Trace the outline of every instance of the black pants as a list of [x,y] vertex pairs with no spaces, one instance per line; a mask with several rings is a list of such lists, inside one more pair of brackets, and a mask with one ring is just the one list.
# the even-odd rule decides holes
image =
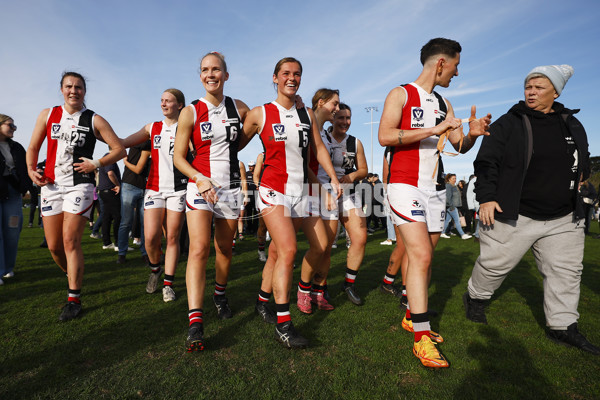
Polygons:
[[[117,243],[118,239],[118,233],[121,217],[120,211],[121,209],[121,205],[120,194],[115,194],[115,192],[111,190],[100,190],[99,193],[103,203],[104,209],[102,221],[102,233],[103,245],[108,245],[112,243]],[[114,237],[114,241],[111,241],[110,235],[111,221],[112,223]]]

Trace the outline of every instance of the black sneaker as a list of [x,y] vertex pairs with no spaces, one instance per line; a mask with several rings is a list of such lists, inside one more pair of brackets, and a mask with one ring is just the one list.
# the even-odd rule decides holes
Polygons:
[[118,264],[125,264],[126,262],[126,256],[124,255],[118,255],[118,258],[116,262]]
[[281,343],[285,347],[290,348],[305,348],[308,344],[308,340],[300,335],[295,329],[291,321],[287,321],[281,324],[277,324],[275,331],[275,336],[277,341]]
[[405,308],[408,306],[408,300],[406,295],[401,295],[400,307]]
[[348,299],[354,304],[359,306],[363,304],[361,298],[357,295],[356,290],[354,284],[350,284],[348,285],[344,284],[342,287],[342,291],[344,291],[347,295]]
[[204,347],[203,330],[203,325],[197,322],[191,325],[189,329],[188,334],[186,341],[186,348],[187,352],[203,351]]
[[565,330],[549,330],[547,334],[548,337],[555,342],[564,345],[569,345],[590,353],[596,355],[600,355],[600,349],[592,344],[579,332],[577,327],[577,323],[573,323]]
[[276,315],[273,310],[271,310],[265,302],[257,301],[255,306],[255,310],[257,314],[259,314],[265,322],[271,324],[275,324],[277,323],[277,319]]
[[380,290],[382,293],[389,294],[396,297],[401,298],[402,296],[402,290],[399,289],[391,284],[387,284],[383,283],[380,286]]
[[73,302],[68,302],[62,309],[61,315],[59,317],[59,321],[64,322],[71,320],[80,316],[82,312],[82,308],[81,304]]
[[487,324],[487,319],[485,313],[485,301],[483,300],[471,299],[467,291],[463,296],[463,303],[465,308],[466,314],[466,318],[474,322],[479,323]]
[[217,310],[217,314],[218,318],[223,320],[232,318],[232,312],[228,304],[228,300],[225,295],[221,296],[214,296],[213,294],[213,301]]

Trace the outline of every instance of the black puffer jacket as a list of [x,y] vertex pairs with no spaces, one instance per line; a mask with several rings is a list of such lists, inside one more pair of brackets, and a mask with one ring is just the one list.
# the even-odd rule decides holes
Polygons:
[[13,175],[4,176],[4,172],[6,168],[6,162],[4,157],[0,151],[0,200],[4,200],[8,198],[8,185],[11,185],[22,194],[24,194],[33,186],[27,172],[26,161],[26,153],[22,145],[11,139],[7,139],[14,162],[15,168]]
[[[495,218],[503,220],[514,220],[518,218],[522,186],[533,150],[531,146],[533,138],[528,116],[539,112],[528,108],[524,102],[520,101],[490,126],[490,135],[484,138],[474,164],[474,168],[477,179],[475,186],[476,199],[480,203],[495,201],[499,203],[504,213],[496,213]],[[571,110],[566,108],[560,103],[554,102],[553,108],[563,119],[575,142],[578,154],[578,168],[577,175],[581,177],[582,181],[588,178],[590,173],[589,154],[587,136],[585,130],[581,124],[573,115],[580,110]],[[575,200],[575,217],[584,218],[583,202],[577,190],[573,190],[573,196],[578,196]]]

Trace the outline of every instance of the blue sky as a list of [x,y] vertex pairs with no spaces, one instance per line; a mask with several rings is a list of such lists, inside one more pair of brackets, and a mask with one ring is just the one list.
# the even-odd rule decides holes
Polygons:
[[[319,87],[338,88],[342,100],[353,108],[353,122],[350,132],[363,142],[368,163],[371,159],[370,115],[364,107],[375,106],[374,121],[379,120],[386,95],[395,86],[413,81],[420,73],[419,50],[431,37],[447,37],[459,41],[463,48],[459,73],[449,88],[439,90],[453,105],[458,118],[468,117],[470,106],[475,103],[480,114],[490,112],[496,119],[523,97],[523,79],[534,66],[552,64],[571,64],[575,71],[559,100],[568,107],[582,109],[578,116],[587,130],[592,155],[600,155],[600,142],[593,124],[597,110],[600,74],[596,71],[600,38],[600,1],[463,1],[451,2],[440,0],[403,1],[304,1],[295,3],[274,1],[186,1],[107,1],[36,0],[4,3],[0,31],[2,42],[0,113],[11,115],[18,126],[15,138],[27,148],[36,116],[44,108],[63,103],[58,87],[62,70],[76,70],[88,78],[87,106],[106,118],[121,138],[133,133],[149,122],[161,120],[160,97],[164,89],[174,87],[182,89],[188,103],[204,94],[197,72],[201,56],[210,51],[221,51],[227,58],[230,75],[225,94],[242,100],[252,107],[274,100],[275,96],[271,78],[274,65],[281,57],[292,56],[302,61],[304,69],[300,92],[307,103]],[[453,158],[445,157],[445,169],[463,178],[471,173],[477,147],[468,154]],[[383,149],[377,143],[377,125],[373,125],[373,171],[381,173]],[[262,150],[256,137],[239,156],[246,163]],[[105,144],[98,144],[96,155],[106,152]]]

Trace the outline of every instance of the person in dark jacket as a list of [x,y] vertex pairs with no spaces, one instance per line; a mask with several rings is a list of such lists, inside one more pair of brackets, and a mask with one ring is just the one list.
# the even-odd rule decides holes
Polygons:
[[[15,276],[13,271],[16,262],[18,243],[23,221],[22,206],[22,196],[33,187],[27,171],[24,147],[12,139],[17,128],[12,118],[0,113],[0,276],[5,279]],[[3,284],[2,278],[0,284]]]
[[468,291],[463,297],[467,318],[475,322],[486,323],[485,300],[489,299],[526,252],[531,248],[543,278],[544,308],[549,338],[560,343],[570,345],[599,356],[600,349],[589,342],[578,330],[577,324],[584,245],[584,210],[579,188],[580,183],[588,178],[590,171],[587,133],[574,115],[579,110],[569,110],[556,101],[574,69],[566,64],[535,67],[525,78],[525,100],[518,103],[490,127],[490,136],[484,138],[474,164],[477,179],[475,187],[476,197],[480,204],[480,220],[484,227],[480,232],[480,253],[468,283]]

